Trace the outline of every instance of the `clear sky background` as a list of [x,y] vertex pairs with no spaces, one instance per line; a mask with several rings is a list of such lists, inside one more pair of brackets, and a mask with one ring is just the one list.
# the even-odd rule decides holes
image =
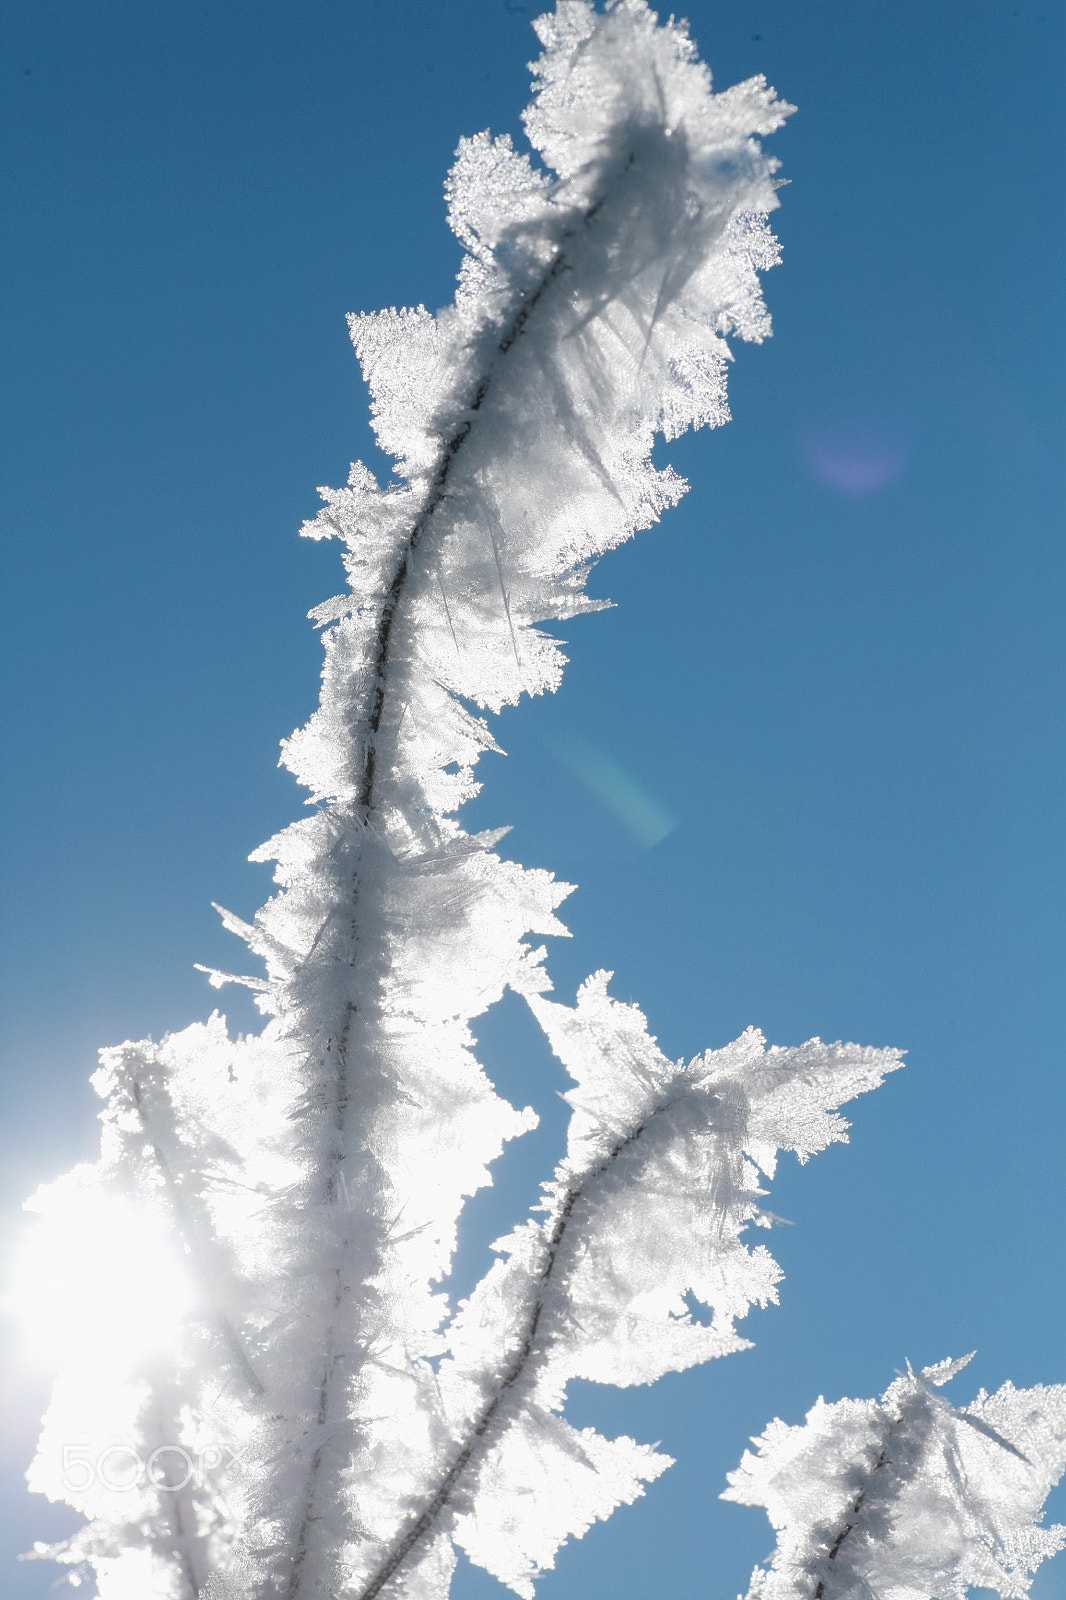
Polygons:
[[[668,1591],[731,1600],[773,1541],[762,1513],[718,1503],[725,1473],[773,1414],[797,1422],[816,1397],[879,1394],[901,1366],[979,1350],[950,1393],[965,1402],[979,1384],[1066,1380],[1064,1323],[1063,626],[1063,5],[1024,0],[693,0],[685,9],[719,88],[760,71],[801,110],[772,142],[790,182],[776,220],[786,261],[765,280],[776,336],[736,352],[730,426],[669,447],[692,492],[658,527],[604,561],[591,585],[619,608],[567,625],[572,663],[560,694],[505,714],[475,817],[515,825],[505,848],[578,884],[551,966],[563,998],[590,969],[610,966],[672,1055],[727,1041],[752,1022],[781,1044],[813,1035],[908,1047],[908,1067],[854,1109],[852,1144],[781,1172],[769,1205],[794,1222],[769,1241],[787,1273],[780,1307],[748,1318],[755,1350],[622,1395],[577,1385],[571,1415],[662,1443],[679,1463],[643,1500],[562,1553],[543,1600],[639,1600]],[[269,872],[244,858],[303,802],[275,762],[277,743],[314,707],[320,648],[304,613],[340,586],[337,551],[296,539],[297,526],[358,455],[378,466],[344,312],[451,299],[459,248],[445,227],[441,183],[461,133],[519,131],[537,6],[513,0],[16,0],[5,9],[3,342],[5,463],[3,938],[4,1241],[18,1234],[21,1197],[95,1148],[95,1100],[87,1084],[97,1046],[183,1026],[212,1009],[196,960],[232,966],[240,948],[216,926],[212,898],[247,916],[269,893]],[[489,1066],[504,1090],[546,1116],[473,1211],[461,1267],[468,1280],[558,1148],[560,1075],[518,1012],[505,1004],[480,1026]],[[73,1524],[20,1486],[48,1377],[14,1332],[1,1467],[0,1594],[43,1598],[56,1569],[14,1564],[16,1552]],[[1037,1580],[1040,1600],[1066,1600],[1066,1556]],[[494,1580],[462,1568],[457,1600],[489,1600]],[[224,995],[234,1025],[253,1025],[244,996]]]

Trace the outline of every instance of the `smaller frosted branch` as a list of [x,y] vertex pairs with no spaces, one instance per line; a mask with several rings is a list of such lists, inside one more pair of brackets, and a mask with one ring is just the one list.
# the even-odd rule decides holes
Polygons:
[[[641,1382],[745,1346],[732,1325],[752,1304],[773,1300],[779,1271],[765,1247],[747,1248],[739,1235],[763,1217],[756,1161],[768,1172],[780,1147],[805,1156],[845,1133],[832,1107],[875,1084],[899,1062],[896,1053],[812,1043],[797,1050],[768,1050],[755,1031],[688,1064],[665,1058],[637,1008],[610,999],[602,973],[583,986],[575,1009],[530,996],[530,1004],[577,1084],[568,1096],[573,1112],[567,1154],[545,1192],[546,1220],[530,1220],[494,1247],[502,1254],[447,1330],[448,1354],[437,1375],[442,1421],[452,1439],[383,1552],[350,1592],[359,1600],[372,1600],[403,1573],[405,1588],[441,1541],[458,1543],[472,1559],[526,1597],[561,1544],[642,1491],[642,1483],[669,1466],[669,1459],[629,1439],[603,1440],[590,1429],[575,1430],[560,1417],[569,1378],[582,1376],[613,1383]],[[710,1324],[694,1321],[685,1300],[689,1291],[714,1310]]]
[[[265,1391],[244,1346],[220,1300],[212,1256],[219,1251],[201,1200],[207,1184],[203,1173],[204,1141],[182,1143],[168,1087],[166,1069],[157,1048],[149,1042],[104,1052],[104,1065],[97,1079],[102,1093],[111,1092],[110,1115],[120,1121],[123,1101],[133,1108],[145,1148],[154,1163],[168,1200],[175,1228],[183,1244],[210,1317],[218,1331],[227,1352],[251,1393],[261,1396]],[[185,1173],[178,1173],[166,1147],[169,1143]]]
[[730,1477],[724,1499],[765,1507],[779,1538],[770,1565],[754,1571],[748,1600],[881,1600],[903,1592],[917,1600],[962,1600],[971,1587],[993,1589],[1007,1600],[1022,1600],[1040,1563],[1066,1545],[1066,1527],[1041,1525],[1043,1501],[1066,1467],[1066,1385],[1017,1390],[1009,1383],[989,1397],[983,1390],[969,1407],[957,1409],[932,1391],[965,1366],[969,1357],[901,1375],[878,1401],[818,1402],[801,1427],[772,1422]]
[[638,1141],[646,1128],[642,1123],[621,1139],[601,1164],[585,1175],[581,1183],[565,1191],[546,1240],[543,1264],[535,1283],[519,1345],[496,1390],[479,1415],[470,1432],[425,1509],[402,1531],[369,1581],[359,1591],[357,1600],[373,1600],[436,1527],[466,1472],[478,1462],[489,1436],[507,1426],[499,1418],[508,1398],[530,1366],[546,1355],[546,1345],[536,1342],[547,1301],[548,1287],[577,1203],[597,1179],[605,1175],[623,1151]]

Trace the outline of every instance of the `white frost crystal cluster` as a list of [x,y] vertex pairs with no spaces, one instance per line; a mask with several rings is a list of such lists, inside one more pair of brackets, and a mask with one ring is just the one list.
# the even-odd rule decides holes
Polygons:
[[990,1589],[1011,1600],[1022,1600],[1038,1565],[1066,1545],[1066,1526],[1039,1526],[1044,1499],[1066,1466],[1066,1384],[1018,1390],[1008,1383],[959,1410],[933,1392],[969,1362],[967,1357],[899,1377],[878,1401],[818,1402],[801,1427],[773,1421],[730,1477],[725,1499],[766,1508],[779,1540],[769,1568],[756,1568],[747,1600],[962,1600],[970,1587]]
[[[303,532],[340,541],[350,587],[312,612],[326,639],[321,705],[283,750],[313,809],[257,852],[276,863],[277,892],[250,923],[222,913],[264,967],[248,982],[266,1019],[260,1035],[231,1039],[222,1019],[105,1052],[96,1083],[106,1102],[101,1158],[42,1191],[36,1298],[47,1313],[49,1285],[79,1286],[51,1315],[62,1327],[60,1371],[31,1482],[84,1512],[87,1526],[52,1557],[93,1571],[101,1600],[445,1600],[458,1549],[524,1596],[564,1542],[637,1495],[669,1462],[649,1446],[573,1428],[563,1414],[570,1379],[636,1384],[743,1347],[736,1321],[775,1297],[779,1271],[767,1249],[745,1242],[781,1150],[805,1159],[846,1134],[838,1108],[898,1065],[898,1053],[822,1043],[770,1049],[755,1030],[684,1065],[662,1055],[637,1008],[611,1000],[602,973],[585,984],[574,1009],[550,1000],[540,936],[566,931],[555,914],[569,887],[496,854],[499,833],[468,834],[456,817],[492,736],[482,714],[557,686],[566,658],[542,625],[595,607],[583,590],[590,564],[676,502],[685,483],[650,460],[654,438],[726,420],[727,336],[760,341],[769,331],[756,274],[774,263],[775,164],[758,144],[790,111],[759,78],[717,95],[681,23],[660,24],[643,0],[563,1],[536,25],[543,47],[526,124],[532,157],[485,133],[463,142],[447,186],[451,223],[466,251],[454,304],[433,315],[421,306],[351,319],[381,447],[396,458],[396,481],[384,487],[359,463]],[[533,1216],[497,1245],[498,1260],[458,1308],[446,1292],[460,1214],[505,1144],[536,1121],[500,1098],[474,1054],[470,1023],[509,989],[525,996],[573,1080],[569,1147]]]

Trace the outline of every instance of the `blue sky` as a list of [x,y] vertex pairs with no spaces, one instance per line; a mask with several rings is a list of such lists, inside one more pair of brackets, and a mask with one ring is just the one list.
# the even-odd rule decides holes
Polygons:
[[[775,339],[736,351],[730,426],[663,451],[693,485],[679,509],[601,566],[591,586],[619,607],[568,625],[572,663],[560,694],[505,714],[474,816],[514,824],[507,848],[578,883],[551,966],[562,997],[593,967],[609,966],[673,1055],[724,1042],[753,1021],[781,1044],[818,1034],[907,1047],[909,1067],[855,1109],[852,1144],[780,1174],[770,1205],[795,1224],[776,1233],[783,1304],[748,1320],[755,1351],[623,1396],[581,1387],[573,1415],[656,1441],[679,1459],[646,1499],[562,1554],[544,1599],[678,1589],[730,1600],[772,1542],[763,1515],[716,1500],[745,1443],[774,1413],[796,1422],[818,1395],[879,1394],[899,1366],[979,1350],[955,1389],[1064,1379],[1063,595],[1062,5],[984,0],[696,0],[685,9],[719,88],[759,71],[801,109],[772,144],[790,181],[776,220],[786,259],[766,280]],[[275,765],[277,740],[306,718],[315,700],[320,647],[304,613],[339,587],[336,552],[294,537],[321,484],[342,482],[352,457],[376,458],[344,312],[450,299],[459,250],[444,224],[441,183],[461,133],[519,130],[537,7],[512,0],[461,0],[458,6],[361,0],[15,0],[4,18],[4,681],[3,958],[4,1234],[17,1234],[21,1196],[95,1147],[95,1103],[87,1082],[97,1045],[186,1025],[213,1003],[193,962],[234,962],[208,902],[251,914],[270,881],[246,854],[299,810],[302,798]],[[545,1110],[544,1124],[472,1209],[465,1273],[535,1184],[559,1137],[556,1069],[506,1003],[479,1030],[501,1087]],[[0,1465],[0,1591],[15,1600],[46,1595],[55,1569],[14,1565],[16,1552],[69,1524],[20,1488],[47,1379],[16,1341]],[[1041,1600],[1066,1599],[1066,1557],[1037,1580]],[[493,1581],[464,1570],[458,1600],[489,1596]],[[225,1000],[236,1027],[253,1021],[239,994]]]

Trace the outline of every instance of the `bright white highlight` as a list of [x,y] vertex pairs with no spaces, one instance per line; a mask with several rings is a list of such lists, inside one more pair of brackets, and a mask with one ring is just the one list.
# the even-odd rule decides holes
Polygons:
[[82,1367],[87,1384],[103,1373],[115,1374],[135,1370],[142,1361],[172,1354],[181,1340],[183,1325],[196,1305],[195,1289],[179,1241],[172,1237],[165,1211],[101,1186],[93,1168],[81,1167],[41,1190],[27,1206],[42,1219],[23,1240],[13,1269],[13,1300],[20,1311],[26,1357],[42,1366],[75,1365]]

